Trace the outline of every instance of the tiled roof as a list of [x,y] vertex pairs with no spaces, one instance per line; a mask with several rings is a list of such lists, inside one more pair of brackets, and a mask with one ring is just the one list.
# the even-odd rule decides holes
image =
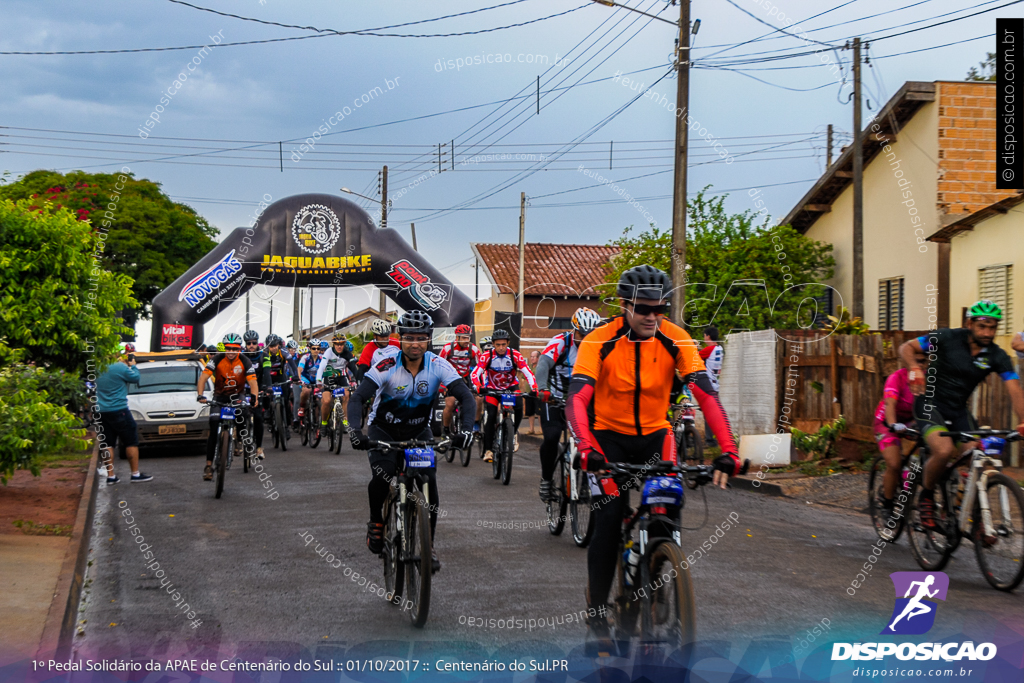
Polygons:
[[[607,275],[603,266],[618,252],[618,248],[602,245],[525,243],[524,280],[525,295],[596,296],[595,287],[604,282]],[[501,292],[517,293],[519,285],[519,244],[472,244],[472,248],[491,279]]]

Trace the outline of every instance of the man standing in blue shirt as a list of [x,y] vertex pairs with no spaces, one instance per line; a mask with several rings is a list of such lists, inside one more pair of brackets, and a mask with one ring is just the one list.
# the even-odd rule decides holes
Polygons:
[[128,384],[139,384],[140,373],[136,366],[133,344],[127,344],[125,351],[119,360],[111,365],[96,381],[97,406],[100,413],[97,435],[107,471],[107,485],[119,483],[119,478],[114,475],[113,458],[113,445],[120,439],[128,457],[132,472],[131,482],[151,481],[153,477],[139,472],[138,436],[136,424],[128,407],[127,398]]

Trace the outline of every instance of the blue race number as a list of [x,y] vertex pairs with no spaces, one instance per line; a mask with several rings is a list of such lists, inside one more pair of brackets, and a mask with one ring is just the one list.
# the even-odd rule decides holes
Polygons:
[[434,468],[436,465],[436,457],[433,448],[409,448],[405,450],[406,468]]

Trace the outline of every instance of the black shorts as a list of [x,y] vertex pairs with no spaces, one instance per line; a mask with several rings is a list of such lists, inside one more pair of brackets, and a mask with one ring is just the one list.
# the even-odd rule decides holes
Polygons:
[[137,425],[129,409],[125,408],[124,410],[100,412],[100,423],[101,431],[96,435],[101,448],[113,448],[116,442],[120,441],[121,445],[125,447],[138,446],[138,440]]
[[523,416],[526,417],[538,416],[537,404],[538,402],[536,397],[528,394],[523,396],[524,402],[524,407]]
[[325,377],[323,381],[325,387],[332,388],[345,387],[349,387],[349,381],[346,374],[336,374],[329,377]]
[[915,399],[914,408],[914,415],[917,425],[917,429],[925,436],[938,430],[948,431],[971,431],[977,429],[977,423],[966,407],[957,409],[946,406],[941,407],[922,394]]

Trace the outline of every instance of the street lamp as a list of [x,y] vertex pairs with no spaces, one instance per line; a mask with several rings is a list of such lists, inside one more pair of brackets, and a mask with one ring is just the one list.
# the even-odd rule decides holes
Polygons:
[[353,191],[347,188],[343,187],[339,189],[345,193],[354,195],[362,198],[372,202],[377,202],[378,200],[371,198]]

